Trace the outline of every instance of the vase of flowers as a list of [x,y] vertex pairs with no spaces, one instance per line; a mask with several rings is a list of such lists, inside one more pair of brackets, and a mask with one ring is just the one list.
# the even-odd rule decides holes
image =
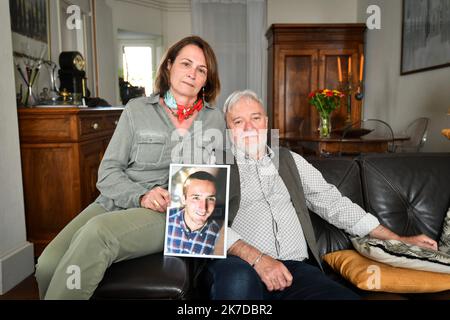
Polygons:
[[331,129],[331,114],[321,114],[323,113],[319,114],[319,136],[322,138],[328,138],[330,137]]
[[337,90],[324,89],[320,89],[312,92],[308,95],[309,103],[316,108],[319,114],[320,118],[319,130],[319,134],[321,138],[329,138],[331,131],[331,113],[340,106],[340,98],[344,97],[344,94]]

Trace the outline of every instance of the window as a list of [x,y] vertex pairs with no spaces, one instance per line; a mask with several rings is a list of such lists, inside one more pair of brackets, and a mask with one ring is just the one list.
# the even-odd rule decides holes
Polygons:
[[145,88],[145,93],[147,97],[152,93],[153,89],[153,81],[152,48],[149,46],[123,46],[123,71],[124,81],[129,82],[132,86],[141,87]]

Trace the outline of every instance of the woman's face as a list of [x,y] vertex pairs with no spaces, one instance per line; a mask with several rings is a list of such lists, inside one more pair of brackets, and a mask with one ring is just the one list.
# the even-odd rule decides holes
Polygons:
[[202,49],[194,45],[187,45],[181,50],[173,63],[169,63],[168,67],[170,72],[170,89],[175,96],[183,96],[191,98],[196,98],[199,92],[206,82],[207,78],[207,70],[205,57]]

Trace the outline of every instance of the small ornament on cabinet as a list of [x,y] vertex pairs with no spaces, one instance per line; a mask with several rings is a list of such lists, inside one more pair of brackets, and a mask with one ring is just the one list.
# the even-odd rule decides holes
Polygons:
[[360,101],[363,99],[364,95],[364,81],[363,83],[364,75],[364,56],[362,53],[360,58],[359,75],[359,80],[357,89],[355,94],[355,98],[359,101]]

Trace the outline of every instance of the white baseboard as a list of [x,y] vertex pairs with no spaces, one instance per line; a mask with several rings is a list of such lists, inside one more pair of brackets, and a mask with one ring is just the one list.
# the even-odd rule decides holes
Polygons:
[[25,242],[22,246],[0,257],[0,295],[4,294],[8,291],[13,288],[27,277],[34,272],[34,260],[33,243]]

